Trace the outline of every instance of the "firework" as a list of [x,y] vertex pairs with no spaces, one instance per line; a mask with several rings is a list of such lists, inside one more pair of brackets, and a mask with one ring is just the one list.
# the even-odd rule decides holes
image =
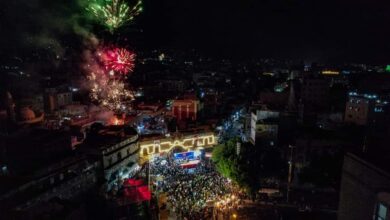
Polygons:
[[134,100],[133,92],[126,87],[124,83],[118,80],[112,80],[108,79],[105,75],[99,75],[92,72],[88,78],[91,86],[90,96],[93,101],[98,102],[102,106],[106,107],[112,110],[122,110],[126,107],[126,103]]
[[99,52],[102,63],[103,63],[106,70],[109,71],[110,75],[114,75],[115,74],[111,71],[118,72],[119,72],[123,74],[127,74],[133,71],[135,64],[135,53],[132,52],[122,48],[115,48],[113,49],[109,49],[105,50],[104,49],[102,53],[100,53]]
[[91,0],[90,4],[88,5],[87,10],[91,12],[96,19],[107,27],[111,32],[118,28],[126,23],[133,21],[135,17],[141,13],[143,9],[142,6],[142,1],[138,0],[136,4],[132,8],[123,0]]
[[134,67],[135,57],[134,53],[125,49],[111,46],[106,46],[102,45],[97,42],[97,43],[90,44],[89,48],[84,50],[82,55],[83,61],[82,66],[81,66],[87,75],[87,86],[90,90],[90,96],[91,100],[103,107],[117,111],[124,111],[134,99],[133,91],[128,87],[124,76],[132,71]]

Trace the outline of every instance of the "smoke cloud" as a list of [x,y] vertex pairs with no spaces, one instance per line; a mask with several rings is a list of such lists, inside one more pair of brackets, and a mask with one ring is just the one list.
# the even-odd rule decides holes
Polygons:
[[12,0],[7,3],[6,6],[0,9],[0,22],[2,33],[0,40],[0,50],[7,53],[20,53],[20,51],[43,50],[51,51],[56,56],[63,56],[67,49],[76,45],[81,40],[90,36],[90,26],[88,22],[88,18],[84,17],[83,10],[81,2],[58,0],[55,1],[51,0]]

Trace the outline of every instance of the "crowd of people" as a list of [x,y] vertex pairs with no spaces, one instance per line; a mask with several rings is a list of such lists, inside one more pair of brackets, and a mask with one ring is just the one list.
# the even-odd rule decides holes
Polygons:
[[220,176],[215,170],[210,160],[202,160],[193,170],[185,169],[173,161],[160,158],[156,158],[151,164],[151,174],[159,177],[157,190],[161,192],[167,193],[167,200],[169,209],[176,213],[177,217],[184,219],[204,219],[204,216],[208,214],[208,210],[207,208],[208,202],[212,204],[216,198],[220,197],[231,192],[229,180]]

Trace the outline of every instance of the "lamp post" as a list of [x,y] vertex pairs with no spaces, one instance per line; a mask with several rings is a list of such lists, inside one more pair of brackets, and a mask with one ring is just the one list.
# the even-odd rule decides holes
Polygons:
[[292,181],[293,167],[293,151],[295,147],[296,146],[289,145],[290,151],[289,165],[288,179],[287,192],[287,203],[289,202],[290,198],[291,185]]

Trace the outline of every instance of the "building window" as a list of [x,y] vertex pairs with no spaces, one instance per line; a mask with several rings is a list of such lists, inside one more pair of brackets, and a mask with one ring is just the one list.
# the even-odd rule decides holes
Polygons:
[[121,160],[122,158],[121,152],[118,152],[117,156],[118,160]]
[[375,215],[375,220],[386,220],[387,214],[387,207],[380,203],[379,203],[377,207],[377,209]]

